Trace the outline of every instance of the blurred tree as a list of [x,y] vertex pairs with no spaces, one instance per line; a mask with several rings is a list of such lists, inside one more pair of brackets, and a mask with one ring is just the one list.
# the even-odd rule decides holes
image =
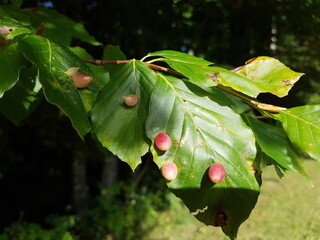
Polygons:
[[[298,84],[299,88],[294,88],[295,93],[283,99],[279,99],[269,94],[261,94],[260,99],[277,105],[290,106],[308,103],[319,103],[320,43],[319,39],[320,25],[320,2],[316,0],[203,0],[196,1],[186,0],[162,0],[158,1],[136,0],[129,1],[125,0],[91,0],[41,1],[29,0],[23,2],[23,7],[34,7],[38,5],[53,8],[73,19],[84,23],[89,32],[99,41],[106,45],[111,44],[119,45],[129,58],[139,58],[150,52],[163,49],[172,49],[197,55],[222,65],[229,64],[233,67],[241,65],[250,58],[263,55],[272,56],[291,66],[295,71],[305,72],[306,76]],[[62,212],[67,204],[73,201],[71,194],[86,194],[88,190],[94,193],[97,184],[101,179],[97,172],[102,171],[104,160],[100,155],[92,156],[84,150],[83,154],[96,160],[89,166],[82,161],[83,156],[76,157],[83,146],[67,122],[59,117],[59,112],[48,106],[42,104],[42,116],[35,115],[27,120],[17,129],[7,120],[0,116],[0,149],[4,149],[0,154],[0,158],[10,159],[6,162],[0,161],[0,174],[3,178],[1,189],[5,189],[0,196],[5,204],[0,206],[0,223],[17,220],[21,208],[27,209],[24,217],[28,220],[29,212],[37,205],[31,220],[41,221],[47,214],[54,212]],[[102,48],[93,46],[74,40],[74,45],[83,45],[97,58],[101,58]],[[36,188],[35,179],[44,179],[42,192]],[[31,139],[19,138],[26,130]],[[58,128],[49,126],[52,121],[60,123]],[[73,157],[73,165],[65,159]],[[78,167],[79,172],[67,175]],[[76,202],[77,207],[81,209],[81,202]],[[23,196],[17,196],[17,192],[24,192]],[[42,211],[50,205],[50,211]],[[110,184],[101,180],[106,186]],[[41,174],[34,177],[34,173]],[[11,205],[16,207],[12,210]]]

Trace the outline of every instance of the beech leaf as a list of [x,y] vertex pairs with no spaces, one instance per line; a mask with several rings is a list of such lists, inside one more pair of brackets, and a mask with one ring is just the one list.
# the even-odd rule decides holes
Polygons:
[[[141,161],[141,157],[149,151],[149,142],[145,135],[145,120],[149,103],[149,99],[155,80],[155,73],[144,64],[136,60],[132,60],[117,71],[112,74],[109,82],[107,83],[97,99],[91,113],[93,128],[94,132],[101,144],[114,154],[118,156],[121,160],[127,162],[133,170],[134,170]],[[127,106],[124,102],[123,97],[133,94],[136,95],[138,100],[136,106]]]
[[[94,85],[95,79],[86,89],[80,90],[76,89],[72,80],[65,72],[71,67],[79,67],[81,72],[84,72],[92,76],[93,75],[89,67],[68,49],[49,40],[40,36],[35,35],[26,36],[19,41],[19,51],[23,53],[28,60],[38,67],[40,74],[40,83],[42,84],[45,96],[48,101],[60,107],[70,119],[74,127],[78,132],[81,137],[90,131],[91,127],[87,114],[93,103],[98,90],[95,84]],[[92,97],[88,97],[89,94]]]
[[295,107],[280,112],[280,116],[279,120],[282,121],[283,127],[292,143],[299,148],[307,153],[313,158],[320,161],[320,105],[307,105],[305,106]]
[[[214,101],[214,96],[205,92],[193,84],[186,83],[174,77],[158,74],[158,78],[150,99],[150,108],[146,125],[147,136],[152,140],[161,132],[168,134],[172,142],[171,148],[164,152],[158,150],[154,143],[151,148],[155,163],[160,167],[167,161],[172,161],[178,166],[178,173],[177,178],[168,183],[171,190],[182,199],[192,214],[207,225],[220,225],[225,233],[232,238],[236,236],[238,228],[243,221],[248,217],[256,202],[259,192],[259,185],[255,177],[252,165],[256,155],[255,140],[252,132],[243,121],[239,115],[234,112],[227,106],[221,106]],[[224,181],[215,185],[209,180],[207,171],[211,164],[218,162],[223,164],[227,173]],[[221,223],[216,218],[222,214],[225,218],[225,222]],[[200,93],[199,97],[193,91]]]

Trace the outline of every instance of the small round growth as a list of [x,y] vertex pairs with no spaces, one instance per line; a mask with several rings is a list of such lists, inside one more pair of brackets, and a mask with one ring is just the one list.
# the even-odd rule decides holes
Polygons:
[[155,144],[158,149],[162,151],[168,151],[166,150],[170,149],[172,142],[170,136],[165,133],[160,133],[156,136],[155,140]]
[[173,161],[167,161],[162,165],[161,172],[163,176],[166,180],[170,181],[174,180],[177,176],[178,172],[178,169],[176,165]]
[[219,182],[223,181],[226,175],[226,171],[223,165],[224,164],[219,163],[215,163],[210,166],[208,173],[210,180],[215,183],[219,183]]
[[123,96],[124,101],[126,105],[132,107],[136,105],[138,101],[138,100],[137,96],[132,94],[133,95]]
[[88,86],[93,79],[93,77],[85,73],[75,73],[72,77],[74,84],[76,88],[84,88]]
[[65,73],[69,76],[71,77],[76,73],[77,73],[80,68],[78,67],[70,67]]

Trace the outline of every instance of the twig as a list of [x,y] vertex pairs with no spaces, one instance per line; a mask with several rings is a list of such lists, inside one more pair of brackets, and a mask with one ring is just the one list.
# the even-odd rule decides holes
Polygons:
[[86,62],[96,65],[102,66],[107,65],[115,65],[126,64],[130,62],[132,60],[96,60],[94,59],[80,58]]
[[[286,110],[286,108],[272,105],[258,102],[251,99],[229,88],[227,88],[221,85],[214,86],[221,90],[239,98],[248,104],[260,110],[262,110],[271,113],[277,113],[283,110]],[[93,64],[101,66],[108,65],[116,64],[117,65],[130,63],[129,62],[133,60],[98,60],[82,58],[83,61]],[[143,62],[146,65],[150,68],[156,71],[161,71],[169,73],[180,77],[184,77],[184,75],[170,68],[168,68],[149,63]]]

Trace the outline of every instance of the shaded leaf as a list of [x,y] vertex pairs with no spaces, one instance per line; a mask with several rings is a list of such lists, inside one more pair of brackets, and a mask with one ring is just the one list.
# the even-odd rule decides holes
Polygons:
[[12,18],[19,22],[19,25],[22,25],[21,24],[29,28],[34,32],[35,29],[31,29],[31,25],[30,23],[28,14],[19,7],[12,5],[1,5],[0,8],[0,16],[10,18]]
[[[155,80],[155,73],[144,64],[138,61],[133,60],[114,73],[100,94],[92,110],[91,115],[94,133],[103,146],[110,150],[113,154],[118,156],[121,160],[127,162],[133,170],[141,161],[141,156],[148,152],[149,148],[148,140],[145,135],[144,130],[145,120],[149,103],[149,99]],[[137,106],[129,107],[124,104],[123,97],[132,94],[138,96],[138,101]]]
[[3,16],[0,16],[0,36],[2,32],[1,29],[2,28],[7,27],[9,32],[9,34],[5,37],[8,39],[10,39],[18,35],[31,32],[31,29],[23,25],[19,22],[12,18],[7,17]]
[[84,27],[82,23],[76,22],[52,9],[42,7],[30,8],[22,10],[15,6],[7,5],[9,6],[1,6],[0,10],[0,14],[3,16],[14,18],[15,20],[20,22],[24,25],[32,28],[32,32],[36,32],[40,24],[44,23],[43,36],[51,40],[63,45],[70,45],[72,39],[78,39],[84,42],[86,42],[92,45],[98,45],[102,44],[95,40],[93,36],[90,35]]
[[12,88],[16,83],[19,80],[20,70],[29,63],[26,60],[23,56],[23,55],[18,52],[17,51],[17,43],[14,39],[13,41],[6,41],[5,45],[0,46],[0,76],[2,76],[0,83],[0,98],[3,96],[4,92]]
[[280,117],[279,119],[282,123],[284,129],[292,143],[299,148],[307,153],[313,158],[320,161],[320,105],[307,105],[305,106],[297,107],[286,110],[280,112]]
[[44,27],[43,36],[46,37],[63,45],[70,45],[72,38],[78,39],[84,42],[86,42],[92,45],[100,45],[100,43],[94,39],[94,37],[87,32],[82,23],[76,22],[52,9],[44,8],[34,9],[29,12],[31,19],[31,24],[36,27],[43,23]]
[[261,148],[262,152],[264,153],[272,159],[272,163],[281,167],[281,169],[285,171],[289,171],[293,169],[297,171],[304,176],[309,180],[309,178],[305,172],[302,165],[302,161],[300,155],[296,150],[291,144],[286,135],[283,129],[278,128],[246,115],[242,115],[246,120],[248,124],[254,132],[257,142]]
[[[92,73],[89,67],[68,49],[52,42],[40,36],[34,35],[32,36],[27,36],[20,40],[19,45],[19,49],[26,57],[30,61],[38,67],[40,71],[40,81],[43,87],[45,95],[48,101],[60,107],[70,119],[74,127],[82,137],[89,132],[91,126],[87,116],[86,110],[90,110],[98,90],[93,81],[87,88],[79,91],[75,87],[71,78],[65,72],[71,67],[80,67],[80,72],[84,72],[92,76]],[[80,91],[85,91],[85,98],[80,95]]]
[[[97,87],[100,89],[108,82],[110,78],[109,73],[105,70],[103,66],[100,66],[92,64],[88,64],[88,65],[90,69],[93,73],[97,82]],[[84,49],[80,47],[69,47],[69,49],[79,57],[82,58],[92,59],[92,56]]]
[[[252,131],[248,128],[239,115],[233,112],[229,107],[220,105],[213,101],[214,96],[189,83],[185,83],[177,78],[158,74],[157,82],[150,99],[150,108],[147,120],[146,129],[148,137],[153,140],[158,133],[163,132],[171,136],[172,144],[170,149],[165,152],[161,152],[153,144],[151,149],[156,164],[161,167],[163,163],[169,160],[175,162],[178,167],[178,177],[168,184],[171,190],[182,199],[191,212],[201,221],[208,225],[219,225],[214,218],[221,213],[226,215],[226,225],[222,226],[223,231],[232,238],[236,236],[238,228],[243,221],[247,218],[254,207],[259,193],[259,184],[255,178],[252,166],[256,154],[255,141]],[[225,180],[215,185],[209,180],[207,173],[208,168],[215,162],[223,163],[227,173]],[[200,96],[196,96],[201,92]]]
[[20,7],[22,5],[23,1],[24,0],[11,0],[12,4],[17,6]]
[[125,60],[127,59],[124,53],[121,51],[119,46],[117,45],[107,45],[104,50],[102,59],[107,60]]
[[0,112],[13,122],[16,126],[24,119],[32,112],[33,112],[38,105],[42,99],[42,95],[41,86],[39,82],[38,75],[38,70],[35,68],[30,69],[22,68],[20,79],[13,88],[6,92],[0,100]]
[[[125,60],[127,59],[124,53],[121,51],[119,46],[115,45],[107,45],[104,50],[103,53],[102,59],[105,60]],[[122,65],[110,64],[104,66],[105,70],[106,70],[111,73],[112,72],[117,71],[120,67],[121,69]]]
[[38,27],[43,22],[44,26],[43,36],[46,37],[63,45],[70,45],[72,38],[78,39],[84,42],[89,43],[93,45],[99,45],[101,44],[92,37],[87,31],[84,27],[82,23],[76,22],[65,16],[59,13],[54,10],[46,8],[40,8],[34,9],[29,10],[31,24],[35,27]]
[[236,97],[224,91],[217,88],[203,87],[200,88],[193,88],[193,93],[197,95],[198,96],[202,96],[202,97],[206,96],[210,96],[210,99],[215,102],[222,106],[226,106],[230,107],[233,111],[239,114],[242,113],[247,110],[251,107],[243,102],[243,101]]

